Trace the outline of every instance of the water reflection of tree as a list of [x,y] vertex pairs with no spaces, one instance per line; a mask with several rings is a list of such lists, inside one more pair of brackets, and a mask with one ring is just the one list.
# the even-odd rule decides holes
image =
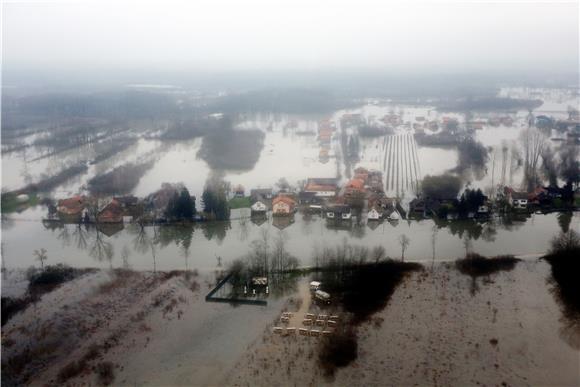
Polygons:
[[157,225],[146,227],[142,224],[135,224],[134,226],[129,228],[129,232],[136,234],[132,241],[134,250],[140,254],[144,255],[150,252],[152,257],[153,265],[153,271],[156,272],[157,247],[160,244],[162,232]]
[[83,225],[79,223],[79,224],[75,226],[72,234],[75,241],[76,247],[80,250],[86,250],[88,246],[89,233],[88,232],[88,227],[87,225]]
[[311,213],[305,212],[302,215],[302,224],[301,222],[302,227],[301,229],[303,235],[308,236],[312,234],[313,228],[313,216]]
[[108,261],[111,268],[112,268],[112,262],[114,255],[114,249],[112,244],[104,239],[104,233],[96,226],[91,228],[93,228],[95,232],[93,241],[89,250],[89,255],[93,258],[100,262],[104,260]]
[[497,224],[499,228],[508,231],[515,231],[521,227],[525,224],[529,217],[528,213],[509,213],[497,219]]
[[71,235],[67,225],[63,225],[63,226],[60,230],[57,236],[57,239],[61,241],[63,247],[66,247],[70,245],[71,237]]
[[227,119],[223,119],[223,124],[211,131],[203,137],[202,143],[197,156],[205,160],[213,170],[251,170],[258,160],[264,144],[264,132],[255,129],[239,131],[233,129]]
[[231,229],[231,221],[215,221],[213,222],[208,222],[201,225],[203,235],[204,235],[207,240],[211,240],[215,237],[217,240],[218,245],[221,245],[226,236],[228,230]]
[[435,226],[439,228],[448,228],[451,234],[460,238],[461,239],[467,238],[471,240],[475,240],[482,239],[487,242],[491,242],[495,241],[498,226],[501,227],[502,223],[492,219],[490,219],[484,222],[472,220],[454,220],[450,221],[434,218]]
[[188,261],[190,254],[190,250],[194,229],[193,224],[182,224],[178,225],[173,225],[160,227],[159,232],[159,245],[164,248],[173,242],[179,248],[184,259],[186,270],[189,268]]
[[435,223],[440,227],[447,227],[452,235],[457,236],[461,239],[463,239],[465,235],[470,239],[478,240],[482,235],[483,231],[483,227],[480,223],[470,220],[458,220],[450,221],[434,218]]
[[143,225],[136,224],[134,227],[129,228],[130,232],[136,233],[133,239],[133,247],[135,251],[141,254],[147,253],[149,249],[149,238],[147,234],[146,229]]
[[563,233],[567,233],[569,230],[573,215],[573,211],[566,211],[564,212],[559,212],[557,215],[558,223]]
[[350,230],[350,235],[353,237],[361,239],[365,236],[366,232],[366,228],[364,224],[359,220],[361,218],[357,217],[357,219],[353,226]]
[[239,233],[240,231],[239,237],[241,241],[246,241],[249,235],[249,212],[247,209],[243,209],[240,211],[239,228]]

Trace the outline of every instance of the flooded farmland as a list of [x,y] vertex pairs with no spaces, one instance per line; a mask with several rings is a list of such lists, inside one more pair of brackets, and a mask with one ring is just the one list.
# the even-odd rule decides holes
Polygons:
[[[274,187],[282,178],[296,188],[309,177],[349,179],[357,166],[382,171],[385,194],[400,198],[404,209],[416,194],[419,183],[427,175],[437,175],[453,170],[460,161],[459,151],[454,146],[422,145],[415,140],[417,122],[439,122],[443,119],[453,119],[466,123],[465,115],[439,111],[428,105],[413,106],[372,101],[357,109],[341,110],[329,115],[301,116],[278,114],[243,114],[238,117],[233,130],[242,134],[249,130],[259,130],[263,135],[260,146],[247,150],[254,153],[249,164],[218,165],[203,158],[205,139],[198,137],[179,142],[144,138],[129,142],[114,154],[99,159],[99,146],[73,148],[54,154],[32,144],[43,132],[26,137],[22,141],[30,146],[3,154],[3,190],[20,188],[58,170],[64,164],[86,163],[89,169],[69,179],[40,196],[57,199],[88,191],[90,180],[108,174],[122,166],[143,164],[119,193],[145,197],[161,187],[162,183],[183,183],[197,199],[198,208],[205,183],[211,174],[218,173],[233,186],[242,185],[247,189]],[[579,228],[578,214],[555,213],[512,219],[494,218],[484,221],[439,222],[435,255],[431,245],[433,221],[402,220],[395,222],[368,223],[364,217],[343,228],[327,227],[324,217],[299,213],[285,224],[275,224],[271,216],[262,224],[253,223],[248,209],[234,210],[231,221],[200,224],[181,230],[181,226],[146,227],[146,234],[150,239],[158,232],[164,238],[159,247],[158,268],[168,270],[187,266],[206,269],[212,268],[219,256],[225,263],[232,261],[247,250],[246,246],[265,229],[273,236],[282,232],[291,251],[307,267],[314,247],[339,243],[344,238],[354,238],[362,244],[383,245],[391,257],[399,256],[397,238],[403,233],[412,235],[407,256],[412,260],[451,260],[465,253],[462,238],[472,239],[474,251],[489,255],[499,254],[534,255],[545,253],[550,237],[562,230],[561,222],[573,229]],[[95,227],[42,223],[48,213],[46,207],[38,205],[18,213],[4,214],[2,224],[5,267],[24,268],[34,264],[32,251],[46,247],[50,260],[79,267],[90,266],[106,267],[120,265],[120,251],[130,249],[132,267],[147,270],[152,268],[148,254],[134,242],[137,226],[128,224],[103,239],[113,247],[113,255],[106,260],[91,257],[90,244],[100,232]],[[510,154],[527,122],[529,111],[509,112],[511,126],[487,124],[492,117],[507,116],[504,112],[470,113],[470,121],[486,123],[475,131],[475,139],[492,152],[485,164],[464,172],[465,184],[490,194],[496,184],[519,186],[523,178],[523,169],[514,163]],[[500,96],[543,96],[550,115],[566,117],[568,106],[578,101],[564,90],[503,89]],[[364,121],[373,124],[382,116],[397,116],[397,121],[389,126],[389,133],[370,137],[361,136],[356,129],[340,119],[346,114],[360,114]],[[317,122],[325,117],[338,127],[329,143],[322,145],[317,133]],[[126,129],[131,133],[154,133],[167,125],[160,122],[140,123]],[[225,150],[215,149],[206,154],[232,154],[236,158],[236,147]],[[344,147],[344,142],[357,143],[354,153]],[[545,113],[542,105],[533,112],[537,115]],[[321,149],[327,149],[328,157],[320,158]],[[442,129],[422,129],[436,134]],[[550,146],[556,148],[559,144],[553,141]]]
[[0,380],[2,387],[39,386],[459,386],[580,386],[580,84],[578,20],[580,0],[542,1],[339,0],[331,4],[284,0],[114,1],[3,1],[0,6],[2,59],[0,63],[0,291],[1,295]]

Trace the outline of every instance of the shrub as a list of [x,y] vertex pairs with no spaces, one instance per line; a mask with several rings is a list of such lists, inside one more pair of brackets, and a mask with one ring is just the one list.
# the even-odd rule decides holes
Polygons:
[[510,255],[499,256],[491,258],[487,258],[475,253],[471,253],[464,258],[456,261],[456,268],[462,273],[473,277],[486,276],[493,274],[500,271],[511,271],[520,260]]
[[346,330],[348,331],[341,332],[327,340],[322,341],[322,347],[319,353],[319,363],[324,370],[327,376],[333,376],[337,368],[346,366],[356,359],[358,354],[358,344],[356,334],[351,330]]
[[580,242],[578,234],[575,231],[571,230],[566,233],[561,233],[552,240],[550,253],[543,258],[551,265],[552,278],[557,287],[554,289],[560,301],[564,304],[565,308],[564,313],[569,317],[580,317],[580,281],[578,281],[578,273],[580,273]]
[[550,253],[553,254],[572,250],[580,248],[580,237],[576,231],[572,230],[567,231],[569,232],[562,232],[557,236],[552,239],[550,243]]
[[2,326],[13,316],[26,308],[29,304],[30,300],[26,298],[24,299],[18,299],[6,297],[1,297],[1,324]]
[[32,294],[39,289],[37,288],[51,289],[61,284],[74,278],[75,274],[75,270],[68,266],[61,264],[47,266],[42,270],[31,273],[29,280],[29,290]]
[[81,361],[72,361],[60,370],[57,375],[57,379],[59,383],[63,383],[81,374],[86,368],[86,363]]

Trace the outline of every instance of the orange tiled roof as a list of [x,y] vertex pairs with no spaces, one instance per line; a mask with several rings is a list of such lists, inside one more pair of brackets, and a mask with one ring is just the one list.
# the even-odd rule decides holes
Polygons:
[[310,183],[305,187],[305,191],[335,191],[337,186],[333,185],[328,185],[320,184]]
[[278,204],[276,203],[282,202],[292,206],[296,204],[296,202],[291,198],[287,196],[284,196],[280,195],[276,197],[275,197],[272,202],[274,204]]
[[364,188],[364,182],[362,179],[358,179],[356,178],[351,180],[347,183],[346,188],[350,189],[354,189],[361,190]]

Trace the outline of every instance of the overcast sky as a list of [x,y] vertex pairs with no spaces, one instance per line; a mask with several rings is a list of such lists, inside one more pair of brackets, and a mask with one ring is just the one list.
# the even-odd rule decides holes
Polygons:
[[2,21],[3,69],[115,69],[234,70],[406,69],[443,71],[464,70],[533,70],[578,71],[578,1],[556,2],[432,2],[404,1],[386,4],[382,1],[274,1],[270,0],[212,1],[180,1],[137,2],[26,2],[4,1]]

